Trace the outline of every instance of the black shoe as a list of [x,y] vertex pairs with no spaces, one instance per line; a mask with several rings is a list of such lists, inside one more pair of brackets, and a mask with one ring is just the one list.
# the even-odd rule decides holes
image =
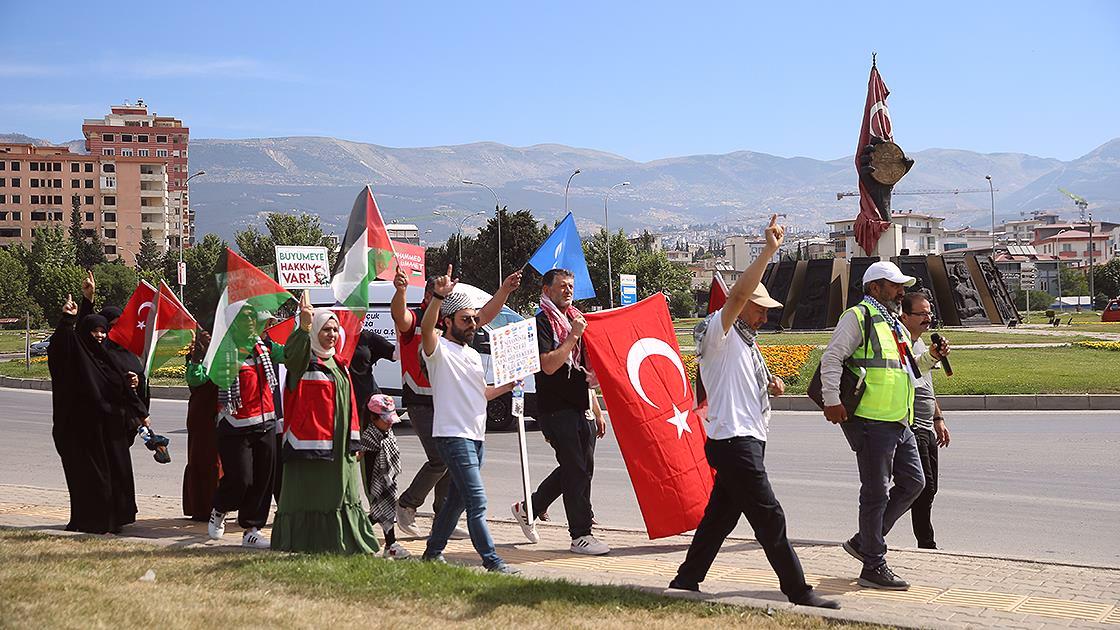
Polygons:
[[899,577],[885,563],[874,569],[864,568],[859,577],[858,584],[864,587],[888,590],[908,590],[910,586],[909,583]]
[[695,592],[700,592],[699,584],[694,582],[685,582],[675,577],[668,586],[668,589]]
[[858,533],[848,540],[842,543],[842,547],[848,554],[862,562],[864,558],[858,544]]
[[798,605],[834,609],[840,609],[840,605],[838,601],[820,597],[814,590],[810,589],[803,594],[797,597],[788,598],[790,602]]
[[935,550],[939,549],[935,542],[925,542],[917,544],[918,548],[923,549]]

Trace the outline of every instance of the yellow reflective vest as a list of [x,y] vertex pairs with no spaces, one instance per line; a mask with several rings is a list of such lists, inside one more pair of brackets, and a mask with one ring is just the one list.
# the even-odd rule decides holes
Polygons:
[[[906,358],[901,356],[890,325],[883,317],[875,306],[865,300],[850,310],[854,312],[863,331],[865,312],[871,312],[871,333],[853,353],[849,362],[866,370],[864,393],[854,415],[866,419],[893,422],[899,420],[912,425],[914,414],[914,385],[904,365]],[[906,344],[911,345],[909,334],[903,326],[902,331]]]

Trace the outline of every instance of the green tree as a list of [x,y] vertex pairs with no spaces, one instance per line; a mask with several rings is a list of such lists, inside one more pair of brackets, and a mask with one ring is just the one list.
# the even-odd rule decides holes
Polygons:
[[30,286],[30,293],[41,309],[46,320],[53,326],[59,320],[63,303],[68,295],[73,295],[76,301],[79,296],[81,284],[86,272],[75,264],[75,244],[59,226],[48,226],[34,229],[33,240],[27,264],[28,274],[34,281]]
[[[184,304],[201,326],[209,330],[213,327],[214,315],[220,295],[217,267],[221,256],[228,244],[215,234],[206,234],[203,239],[184,251],[184,261],[187,267],[187,283],[184,288]],[[167,256],[173,274],[178,255],[174,257]]]
[[96,230],[92,230],[92,235],[88,238],[82,229],[81,196],[74,194],[72,198],[72,205],[70,229],[70,238],[73,244],[75,253],[75,262],[81,267],[88,269],[96,265],[106,262],[104,249]]
[[1088,295],[1088,282],[1086,273],[1082,270],[1073,268],[1066,266],[1062,266],[1060,274],[1061,274],[1060,283],[1062,295],[1068,297]]
[[268,234],[261,233],[254,225],[235,234],[234,240],[242,256],[251,263],[259,268],[273,267],[275,263],[275,246],[282,245],[325,246],[328,250],[328,259],[333,270],[337,254],[332,239],[324,233],[318,216],[306,213],[297,214],[271,213],[266,216],[265,225]]
[[[658,292],[665,292],[669,297],[671,305],[675,305],[674,316],[689,316],[696,309],[695,300],[690,291],[690,274],[685,266],[669,261],[665,253],[646,246],[648,239],[640,239],[635,244],[626,239],[620,230],[610,235],[611,270],[613,274],[614,304],[618,304],[619,274],[632,274],[636,276],[639,300]],[[610,305],[607,275],[606,242],[606,232],[601,229],[584,243],[585,257],[597,297],[584,302],[606,308]]]
[[1094,265],[1094,287],[1098,294],[1103,294],[1111,298],[1120,297],[1120,257],[1116,257],[1103,264]]
[[[1041,311],[1045,310],[1054,302],[1055,298],[1045,291],[1035,290],[1030,290],[1030,309],[1033,311]],[[1023,311],[1027,310],[1027,292],[1022,289],[1016,289],[1013,300],[1015,305],[1018,310]]]
[[[136,271],[139,276],[153,284],[157,284],[165,275],[164,265],[167,255],[152,237],[151,228],[143,228],[142,237],[136,259]],[[175,260],[177,261],[177,252]]]
[[[502,260],[502,273],[503,277],[524,266],[551,231],[535,219],[531,211],[526,209],[511,213],[503,207],[501,212]],[[460,277],[462,281],[492,293],[497,289],[499,281],[498,274],[497,219],[492,217],[474,238],[463,238],[463,263]],[[524,314],[529,313],[531,306],[539,302],[540,288],[540,275],[526,267],[521,288],[510,297],[507,303],[511,308]],[[430,273],[445,273],[447,263],[458,257],[457,243],[452,239],[448,242],[454,244],[453,249],[446,244],[440,248],[428,249],[426,268]]]
[[29,286],[30,275],[21,256],[0,248],[0,317],[16,317],[23,318],[26,313],[30,313],[33,323],[41,322],[42,317],[42,309],[35,301],[30,293]]
[[115,306],[123,308],[138,284],[138,275],[136,271],[124,265],[105,263],[94,267],[93,271],[96,284],[95,307],[99,309],[108,306]]

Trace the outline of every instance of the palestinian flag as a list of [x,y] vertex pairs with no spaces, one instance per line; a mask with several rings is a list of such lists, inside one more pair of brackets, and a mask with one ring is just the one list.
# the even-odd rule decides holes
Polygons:
[[352,309],[361,309],[363,318],[369,303],[369,285],[381,272],[389,267],[396,254],[371,189],[368,185],[358,196],[353,206],[332,277],[331,284],[337,304]]
[[137,286],[124,308],[121,316],[109,332],[108,338],[138,357],[143,356],[147,333],[152,327],[155,314],[155,304],[157,297],[157,289],[147,282],[142,280]]
[[277,311],[280,306],[293,297],[281,285],[231,250],[227,248],[219,262],[218,278],[221,284],[221,292],[215,314],[212,340],[204,361],[204,366],[211,381],[221,388],[229,388],[236,378],[240,366],[248,357],[258,336],[263,330],[263,323]]
[[145,354],[141,356],[145,366],[145,373],[150,377],[153,371],[159,368],[178,355],[179,351],[191,343],[193,329],[197,328],[197,323],[185,307],[177,298],[167,284],[161,281],[158,294],[153,325],[149,327],[145,342]]

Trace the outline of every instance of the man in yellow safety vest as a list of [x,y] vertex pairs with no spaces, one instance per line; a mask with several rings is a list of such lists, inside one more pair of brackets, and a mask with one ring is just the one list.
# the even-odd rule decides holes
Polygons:
[[[885,536],[924,488],[924,476],[913,431],[915,381],[948,351],[946,346],[934,349],[916,360],[909,333],[898,317],[906,287],[914,285],[915,278],[905,275],[893,262],[881,261],[870,265],[863,277],[864,298],[860,303],[845,312],[839,321],[821,360],[822,392],[825,418],[840,425],[851,448],[856,453],[861,485],[859,497],[859,531],[842,545],[847,552],[864,563],[858,582],[861,586],[892,590],[906,590],[910,586],[887,566]],[[843,370],[851,370],[863,378],[864,392],[851,417],[841,402],[840,390]]]

